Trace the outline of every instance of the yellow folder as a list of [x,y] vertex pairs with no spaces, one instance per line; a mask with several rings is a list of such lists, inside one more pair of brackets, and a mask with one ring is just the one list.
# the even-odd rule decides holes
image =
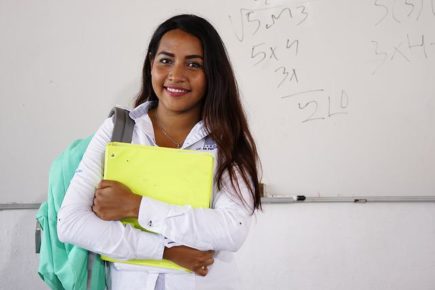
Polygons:
[[[212,193],[214,161],[213,154],[197,151],[166,148],[154,146],[148,146],[125,143],[112,142],[107,145],[105,155],[104,179],[118,181],[129,187],[132,192],[144,196],[153,198],[173,205],[189,205],[195,208],[210,208]],[[102,259],[108,261],[173,269],[186,271],[188,270],[168,260],[117,260],[102,255]],[[144,230],[139,225],[136,219],[126,219],[122,221]]]

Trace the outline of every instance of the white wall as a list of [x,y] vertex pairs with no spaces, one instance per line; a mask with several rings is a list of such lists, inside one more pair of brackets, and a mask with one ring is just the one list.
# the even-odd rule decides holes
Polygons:
[[0,290],[21,290],[26,289],[39,290],[48,289],[37,273],[38,265],[38,257],[35,253],[34,233],[35,227],[35,210],[15,210],[13,211],[0,211],[0,226],[1,230],[0,237]]
[[258,215],[258,219],[246,243],[238,254],[245,289],[262,290],[270,289],[279,290],[400,290],[435,290],[435,204],[370,204],[328,203],[324,204],[269,204],[264,207],[264,213]]
[[[220,32],[228,48],[240,85],[243,98],[264,166],[264,179],[270,194],[340,195],[435,195],[435,83],[433,79],[435,72],[435,1],[355,1],[333,0],[301,2],[288,0],[198,1],[193,0],[117,1],[31,1],[1,0],[0,5],[0,103],[3,110],[0,116],[0,203],[18,202],[29,203],[45,200],[49,163],[71,140],[91,134],[100,124],[111,107],[116,104],[129,105],[139,88],[141,68],[148,39],[155,26],[170,15],[186,12],[197,13],[211,20]],[[246,289],[346,290],[351,289],[435,289],[434,273],[435,217],[434,204],[329,204],[266,205],[239,256]],[[37,276],[37,257],[34,253],[34,210],[0,211],[0,289],[45,289]],[[298,82],[285,77],[282,69],[298,71]],[[321,88],[317,93],[287,98],[282,96]],[[300,40],[299,51],[286,47],[288,40]],[[280,11],[285,12],[271,29],[265,28]],[[293,9],[294,18],[285,17],[287,8]],[[244,37],[240,41],[243,18]],[[344,89],[348,98],[341,96]]]
[[[243,290],[365,290],[435,290],[435,204],[382,204],[378,203],[356,204],[327,204],[268,204],[264,206],[264,212],[256,215],[256,219],[246,242],[238,254],[238,260],[244,286]],[[34,252],[34,210],[0,212],[1,227],[0,252],[0,290],[48,289],[37,275],[37,256]]]

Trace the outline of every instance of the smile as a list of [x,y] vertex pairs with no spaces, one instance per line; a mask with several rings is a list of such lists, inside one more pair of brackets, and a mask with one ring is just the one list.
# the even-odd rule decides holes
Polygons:
[[165,87],[166,91],[172,96],[180,96],[186,94],[190,92],[190,90],[185,89],[181,88],[167,87]]

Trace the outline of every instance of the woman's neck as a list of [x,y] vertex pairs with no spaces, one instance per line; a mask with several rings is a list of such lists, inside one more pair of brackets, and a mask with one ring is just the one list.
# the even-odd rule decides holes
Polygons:
[[153,124],[154,131],[156,142],[159,146],[176,148],[181,146],[191,130],[200,119],[200,115],[199,112],[180,113],[176,113],[168,112],[161,108],[158,106],[148,112],[149,116]]

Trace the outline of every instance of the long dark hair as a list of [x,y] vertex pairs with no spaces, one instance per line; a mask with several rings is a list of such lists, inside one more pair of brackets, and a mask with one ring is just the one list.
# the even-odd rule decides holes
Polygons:
[[222,189],[224,171],[228,171],[231,183],[242,202],[246,203],[241,194],[237,179],[238,173],[247,185],[252,195],[254,202],[254,209],[261,209],[261,200],[257,163],[259,159],[253,138],[249,130],[247,120],[240,101],[240,97],[232,68],[223,43],[218,33],[210,23],[201,17],[183,14],[171,18],[162,23],[155,31],[150,41],[143,69],[142,89],[135,101],[135,107],[146,101],[159,101],[152,87],[151,76],[151,66],[152,58],[156,55],[161,39],[166,32],[175,29],[179,29],[196,37],[201,41],[204,53],[204,68],[207,81],[207,88],[203,102],[202,113],[202,119],[211,137],[216,143],[219,150],[216,175],[218,189]]

